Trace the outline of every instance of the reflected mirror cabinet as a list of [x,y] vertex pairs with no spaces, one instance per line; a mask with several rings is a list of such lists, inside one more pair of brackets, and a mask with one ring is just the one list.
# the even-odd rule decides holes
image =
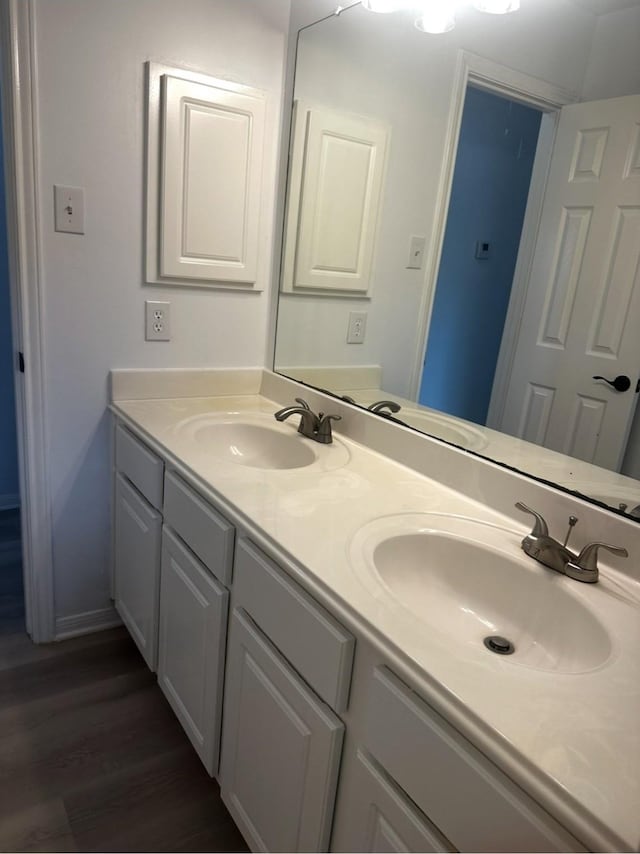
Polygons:
[[419,30],[410,11],[377,14],[356,3],[301,30],[298,37],[281,278],[274,369],[367,408],[380,399],[393,402],[381,415],[640,519],[640,408],[636,412],[640,374],[640,7],[639,0],[524,0],[517,14],[489,15],[461,7],[454,30],[436,36]]

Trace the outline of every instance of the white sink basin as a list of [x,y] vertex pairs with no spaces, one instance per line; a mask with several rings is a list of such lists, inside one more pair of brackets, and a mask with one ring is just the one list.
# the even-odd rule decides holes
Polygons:
[[349,454],[345,446],[336,438],[330,445],[322,445],[300,435],[295,424],[279,424],[272,416],[265,413],[208,413],[190,417],[176,426],[175,433],[180,439],[194,443],[201,449],[205,449],[208,455],[225,462],[260,469],[283,470],[313,467],[326,471],[341,467],[348,462]]
[[415,410],[403,408],[395,417],[403,421],[408,425],[443,440],[468,450],[478,451],[487,446],[487,440],[481,431],[465,423],[441,414],[430,411]]
[[[351,542],[351,559],[359,577],[378,599],[384,590],[406,613],[437,632],[451,644],[476,648],[479,655],[493,656],[509,663],[547,671],[578,673],[601,667],[611,655],[612,645],[607,631],[584,601],[588,594],[583,585],[545,568],[526,556],[519,547],[522,534],[466,518],[434,514],[407,514],[375,520],[360,530]],[[485,647],[484,639],[496,635],[508,639],[515,648],[512,654],[498,656]]]
[[220,424],[205,424],[198,428],[195,434],[196,441],[208,445],[216,455],[224,457],[230,462],[255,468],[276,469],[289,469],[307,466],[316,461],[316,456],[310,446],[296,440],[295,435],[286,435],[271,427],[247,423],[222,423]]

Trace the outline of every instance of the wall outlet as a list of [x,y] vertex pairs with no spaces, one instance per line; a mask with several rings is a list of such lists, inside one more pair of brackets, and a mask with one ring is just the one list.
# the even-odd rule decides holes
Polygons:
[[367,314],[366,312],[350,312],[347,335],[347,343],[354,344],[360,344],[364,342],[365,337]]
[[150,341],[170,341],[170,303],[162,301],[145,301],[145,340]]

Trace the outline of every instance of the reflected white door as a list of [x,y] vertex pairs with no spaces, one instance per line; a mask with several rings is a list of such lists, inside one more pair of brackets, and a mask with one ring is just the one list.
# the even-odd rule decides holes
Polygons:
[[[500,430],[612,470],[619,470],[637,398],[636,385],[640,370],[640,95],[567,106],[561,110],[524,311]],[[621,375],[629,376],[630,388],[623,393],[592,377],[596,374],[611,379]]]

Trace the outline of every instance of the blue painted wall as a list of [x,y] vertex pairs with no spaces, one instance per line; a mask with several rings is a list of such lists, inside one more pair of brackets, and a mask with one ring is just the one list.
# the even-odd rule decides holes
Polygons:
[[[513,277],[541,118],[541,112],[470,87],[466,95],[442,256],[435,297],[419,403],[481,424],[485,424]],[[481,261],[475,258],[476,241],[490,242],[489,258]]]
[[12,341],[6,221],[2,141],[2,135],[0,132],[0,507],[6,497],[19,494],[18,482],[17,455]]

